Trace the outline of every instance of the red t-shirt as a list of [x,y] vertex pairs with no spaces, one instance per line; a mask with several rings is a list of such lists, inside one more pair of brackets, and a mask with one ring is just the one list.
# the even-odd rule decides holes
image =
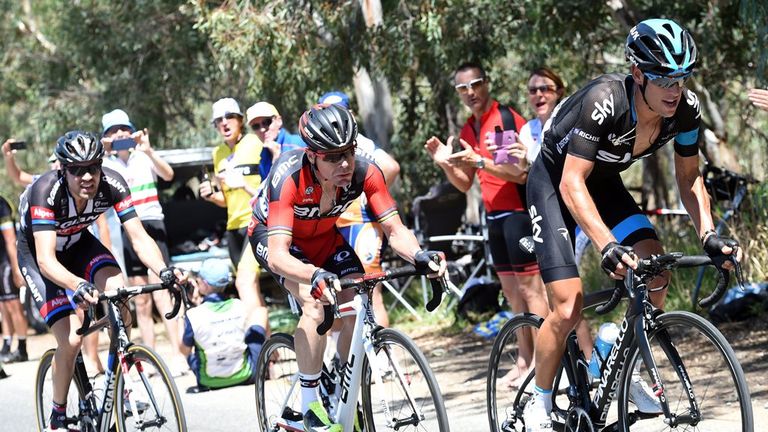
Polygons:
[[[487,212],[498,211],[517,211],[526,210],[518,190],[520,185],[496,177],[481,169],[477,173],[480,183],[483,202]],[[503,123],[499,108],[499,103],[494,100],[489,110],[483,114],[480,120],[480,128],[479,133],[475,129],[476,120],[474,115],[468,119],[461,131],[460,138],[470,144],[476,153],[486,158],[494,159],[484,143],[487,132],[494,133],[496,125],[503,129]],[[526,122],[514,109],[508,108],[514,117],[516,127],[518,132]]]

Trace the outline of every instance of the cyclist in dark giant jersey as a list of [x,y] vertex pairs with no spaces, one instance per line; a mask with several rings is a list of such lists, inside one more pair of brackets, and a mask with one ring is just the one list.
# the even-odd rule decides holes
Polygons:
[[[536,351],[536,385],[533,396],[525,407],[524,416],[527,431],[551,431],[551,390],[555,373],[563,351],[565,338],[580,319],[583,293],[573,254],[574,229],[577,223],[602,253],[601,267],[613,278],[622,280],[627,267],[636,268],[636,258],[664,252],[653,227],[625,189],[619,174],[637,160],[650,154],[674,138],[676,179],[682,200],[701,239],[705,253],[723,259],[739,249],[733,240],[721,238],[715,233],[708,197],[700,174],[697,143],[700,118],[699,101],[694,93],[685,88],[685,81],[693,73],[697,52],[692,36],[672,20],[652,19],[641,22],[630,30],[626,45],[626,55],[632,64],[630,75],[607,75],[599,77],[559,104],[544,131],[541,155],[534,163],[528,178],[528,208],[533,227],[533,237],[540,269],[550,295],[552,312],[547,316],[537,336]],[[638,374],[634,373],[629,396],[641,412],[660,413],[659,402]],[[669,275],[649,283],[652,301],[660,308],[663,304]],[[726,260],[722,267],[730,268],[733,264]]]
[[[340,426],[328,424],[327,416],[317,394],[326,338],[317,333],[316,327],[323,321],[323,306],[333,301],[328,289],[339,290],[339,277],[358,277],[365,271],[353,248],[346,242],[336,227],[337,218],[364,192],[367,196],[369,207],[386,234],[393,250],[406,260],[413,263],[424,273],[444,273],[446,265],[437,252],[421,250],[413,233],[402,224],[394,201],[388,192],[382,172],[369,156],[356,150],[357,127],[353,115],[342,105],[319,104],[306,111],[299,121],[299,132],[308,149],[285,152],[278,158],[259,190],[250,229],[250,242],[258,260],[300,303],[303,311],[294,337],[300,378],[305,431],[341,431]],[[339,344],[340,358],[346,358],[355,317],[345,317]],[[348,300],[347,293],[339,293],[339,302]]]
[[158,247],[145,231],[136,215],[129,189],[124,179],[114,171],[102,167],[103,145],[91,133],[72,130],[57,140],[55,154],[63,168],[43,174],[22,195],[20,205],[22,220],[18,238],[18,259],[21,272],[43,317],[54,334],[57,342],[53,372],[53,406],[49,430],[67,430],[66,397],[74,366],[75,357],[81,346],[81,337],[74,332],[81,324],[81,319],[75,310],[97,302],[98,291],[118,288],[124,285],[122,274],[113,256],[86,228],[111,207],[115,209],[142,262],[168,283],[184,276],[174,268],[163,268],[164,262]]

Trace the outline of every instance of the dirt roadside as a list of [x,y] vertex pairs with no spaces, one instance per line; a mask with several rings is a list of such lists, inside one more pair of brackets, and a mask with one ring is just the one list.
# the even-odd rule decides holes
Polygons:
[[[486,395],[486,385],[487,365],[493,341],[483,339],[470,332],[458,334],[448,334],[445,330],[438,327],[422,327],[417,330],[407,331],[427,356],[435,373],[444,396],[452,428],[456,430],[487,430]],[[749,321],[720,325],[719,328],[733,347],[745,372],[751,395],[755,421],[755,431],[768,431],[768,322],[764,319],[754,319]]]

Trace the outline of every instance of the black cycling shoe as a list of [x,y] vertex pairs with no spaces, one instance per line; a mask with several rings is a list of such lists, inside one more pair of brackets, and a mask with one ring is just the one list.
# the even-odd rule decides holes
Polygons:
[[0,379],[4,379],[9,377],[11,375],[8,375],[6,371],[4,369],[0,369]]
[[11,363],[24,362],[28,361],[28,356],[27,352],[22,352],[18,350],[12,352],[7,356],[6,357],[4,361],[8,363]]
[[198,385],[199,386],[192,386],[188,388],[187,387],[186,393],[189,394],[195,394],[204,392],[208,392],[212,389],[206,386],[202,386]]
[[76,427],[77,420],[68,418],[67,419],[66,414],[54,415],[52,414],[49,420],[49,424],[45,432],[51,432],[55,431],[60,432],[79,432],[79,428]]

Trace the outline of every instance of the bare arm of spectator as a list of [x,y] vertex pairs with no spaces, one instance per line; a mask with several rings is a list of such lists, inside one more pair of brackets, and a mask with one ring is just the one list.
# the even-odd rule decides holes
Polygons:
[[752,103],[756,107],[765,111],[768,111],[768,89],[751,89],[749,93],[749,98]]
[[99,239],[104,246],[109,250],[112,251],[112,245],[109,227],[108,228],[107,213],[102,213],[98,218],[95,223],[99,234]]
[[13,226],[11,226],[7,229],[2,229],[2,233],[4,240],[9,262],[11,266],[13,281],[14,285],[19,288],[25,283],[20,272],[17,259],[16,238],[15,230]]
[[137,144],[136,150],[144,152],[149,157],[153,164],[154,170],[160,178],[166,181],[171,181],[174,176],[174,172],[172,168],[168,163],[155,153],[151,145],[148,131],[145,127],[145,129],[138,131],[133,134],[133,137]]
[[374,157],[376,163],[382,171],[387,185],[391,185],[396,179],[400,171],[400,167],[397,161],[384,150],[379,149],[375,152]]
[[471,187],[474,177],[475,169],[470,167],[455,164],[451,161],[454,136],[449,137],[447,143],[443,144],[438,138],[433,136],[425,143],[425,148],[432,159],[445,173],[449,181],[458,189],[463,192],[467,192]]
[[6,169],[8,175],[11,180],[18,185],[23,186],[27,186],[33,182],[33,176],[30,174],[22,170],[17,166],[14,155],[14,151],[10,149],[10,144],[17,141],[13,139],[7,139],[2,146],[2,151],[4,156]]

